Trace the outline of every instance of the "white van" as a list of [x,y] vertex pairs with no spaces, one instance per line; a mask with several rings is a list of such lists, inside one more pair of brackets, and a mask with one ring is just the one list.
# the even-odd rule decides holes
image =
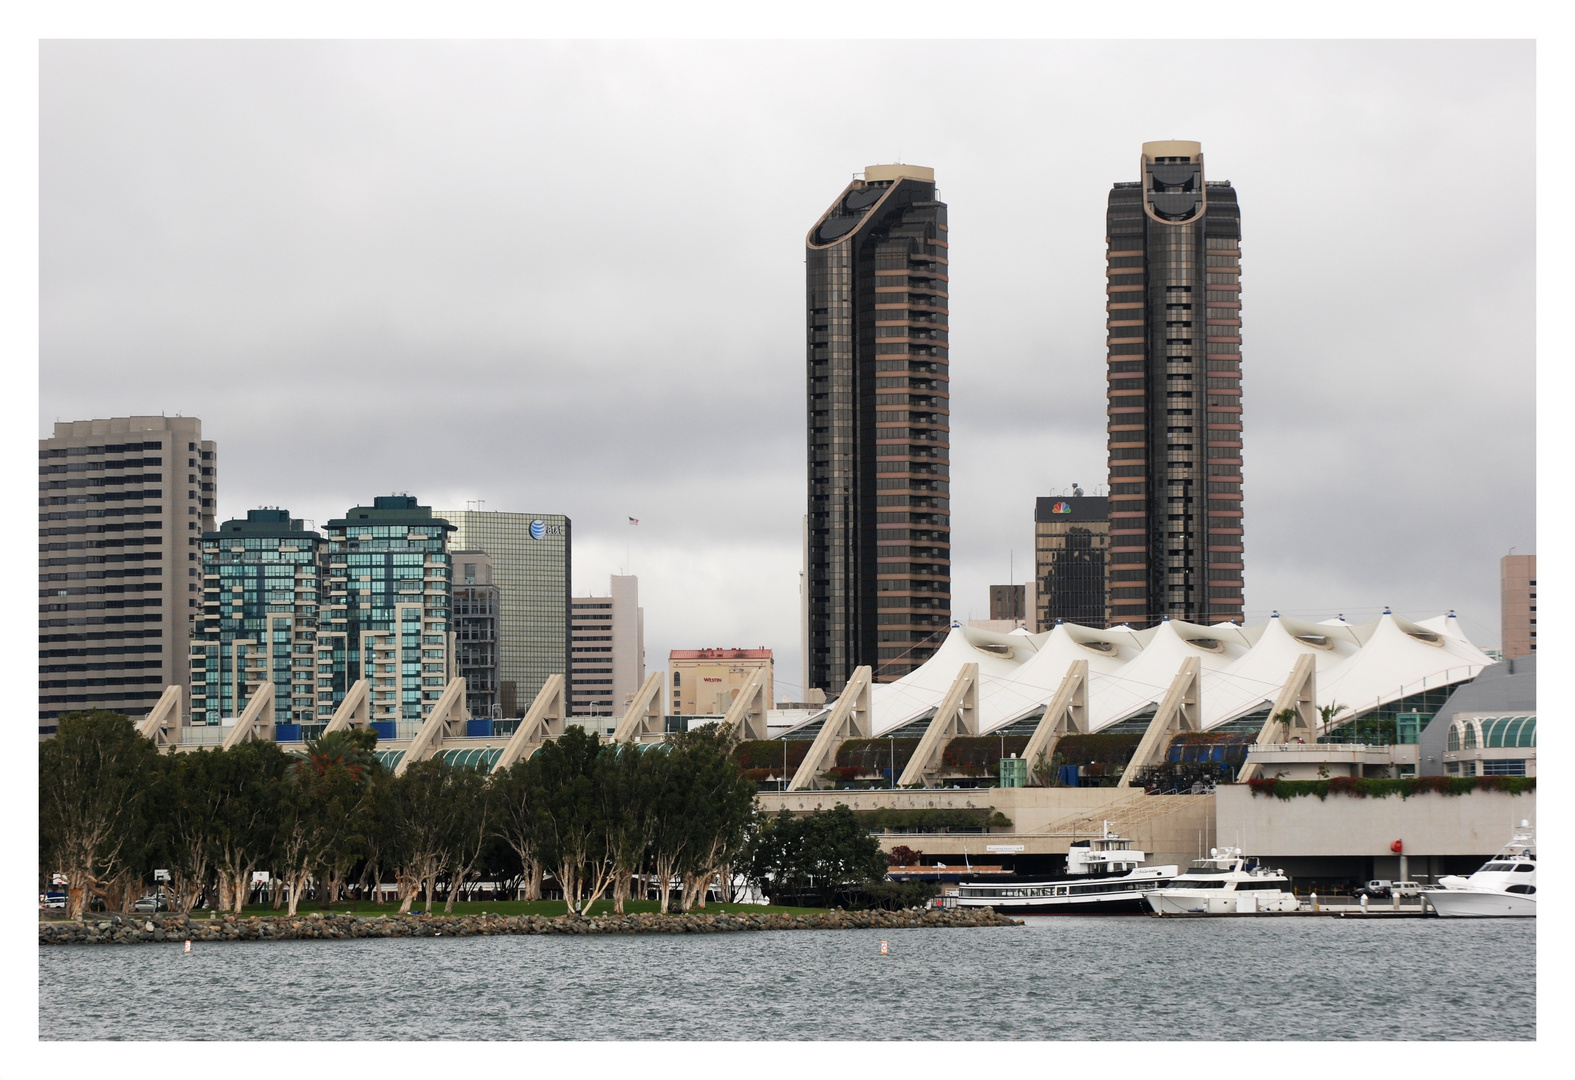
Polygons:
[[1391,895],[1403,898],[1412,898],[1419,897],[1423,888],[1422,884],[1412,881],[1395,881],[1390,884]]

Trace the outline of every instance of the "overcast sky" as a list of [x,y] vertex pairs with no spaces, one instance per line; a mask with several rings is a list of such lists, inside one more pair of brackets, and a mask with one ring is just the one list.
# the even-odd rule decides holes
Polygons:
[[1386,606],[1421,618],[1455,608],[1479,646],[1498,645],[1498,557],[1534,549],[1534,51],[1529,43],[250,43],[46,43],[41,52],[41,437],[59,420],[164,412],[198,416],[219,449],[219,517],[274,504],[321,523],[378,494],[407,491],[431,506],[568,514],[574,521],[574,589],[603,591],[620,568],[639,574],[651,670],[674,648],[762,644],[776,649],[779,698],[798,692],[800,520],[805,510],[803,236],[856,170],[893,159],[933,166],[951,221],[953,616],[985,617],[988,586],[1029,573],[1034,497],[1104,483],[1103,223],[1110,183],[1137,179],[1140,143],[1169,137],[1202,141],[1209,178],[1236,184],[1242,212],[1246,614],[1368,617]]

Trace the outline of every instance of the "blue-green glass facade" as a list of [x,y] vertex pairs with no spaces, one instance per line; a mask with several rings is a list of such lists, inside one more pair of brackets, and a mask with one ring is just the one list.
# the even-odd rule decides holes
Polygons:
[[191,708],[193,725],[218,725],[223,718],[238,716],[264,681],[274,683],[274,717],[279,724],[311,722],[316,708],[315,665],[322,534],[305,530],[301,519],[292,519],[286,509],[249,510],[246,519],[232,519],[202,536],[203,603],[191,648]]
[[352,508],[343,518],[327,522],[324,562],[325,595],[317,637],[316,704],[318,723],[329,719],[351,685],[363,677],[369,680],[374,721],[420,720],[442,693],[450,676],[452,588],[448,535],[455,527],[409,495],[375,497],[372,505]]

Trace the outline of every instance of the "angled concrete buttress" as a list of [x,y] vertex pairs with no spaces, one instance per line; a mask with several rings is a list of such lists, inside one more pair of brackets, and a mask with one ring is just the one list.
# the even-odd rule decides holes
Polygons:
[[1058,742],[1063,735],[1087,733],[1088,661],[1078,660],[1072,663],[1056,692],[1048,704],[1025,749],[1023,756],[1032,772],[1041,755],[1047,764],[1053,759]]
[[181,738],[182,703],[184,695],[182,688],[178,683],[166,687],[157,703],[138,725],[138,733],[152,740],[159,749],[177,746]]
[[613,735],[613,741],[622,742],[639,741],[644,738],[665,736],[665,720],[662,711],[662,692],[665,685],[665,672],[657,671],[650,674],[632,699],[624,716],[617,726]]
[[756,668],[751,674],[722,721],[723,730],[740,739],[763,740],[768,738],[767,725],[767,714],[773,704],[767,699],[766,668]]
[[232,729],[222,742],[222,748],[227,750],[244,742],[256,740],[273,740],[275,733],[274,701],[275,689],[271,680],[261,683]]
[[527,760],[548,740],[562,735],[568,712],[565,690],[565,680],[563,674],[553,674],[547,679],[493,767],[493,773],[506,770],[517,762]]
[[[1283,744],[1296,737],[1302,737],[1308,742],[1317,742],[1319,716],[1316,703],[1316,668],[1313,655],[1299,655],[1286,682],[1282,687],[1256,740],[1257,744]],[[1238,774],[1238,784],[1258,777],[1261,767],[1258,763],[1245,762]],[[1279,719],[1287,711],[1292,713],[1288,724]]]
[[362,678],[354,683],[324,729],[325,734],[332,732],[354,728],[369,728],[371,724],[370,680]]
[[1171,736],[1182,731],[1202,731],[1201,692],[1201,661],[1194,656],[1185,659],[1161,701],[1151,722],[1121,777],[1118,786],[1124,788],[1129,786],[1143,767],[1156,763],[1164,754]]
[[836,703],[788,786],[789,791],[813,788],[819,775],[834,762],[838,748],[848,738],[873,738],[873,718],[871,704],[872,667],[862,666],[856,669],[838,697]]
[[953,737],[978,735],[978,663],[963,664],[925,731],[914,753],[897,782],[901,786],[929,782],[941,763],[945,748]]
[[466,705],[466,679],[457,677],[449,682],[393,771],[396,776],[402,775],[412,763],[428,759],[438,752],[446,738],[464,736],[468,711]]

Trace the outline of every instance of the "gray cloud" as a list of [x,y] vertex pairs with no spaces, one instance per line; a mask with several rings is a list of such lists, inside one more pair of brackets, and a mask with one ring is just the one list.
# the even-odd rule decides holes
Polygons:
[[[1529,43],[1187,43],[1184,64],[1169,43],[46,43],[41,59],[41,433],[55,420],[162,410],[200,416],[221,450],[220,514],[267,502],[322,521],[380,491],[407,490],[438,506],[484,497],[489,508],[568,512],[576,521],[576,585],[597,588],[631,556],[642,581],[653,667],[674,647],[740,643],[776,647],[783,684],[797,680],[799,517],[803,513],[802,266],[804,233],[855,169],[898,157],[933,165],[952,214],[955,615],[984,614],[985,586],[1029,565],[1033,496],[1103,480],[1103,206],[1110,182],[1136,178],[1139,143],[1166,136],[1202,140],[1211,177],[1235,182],[1242,200],[1248,611],[1460,610],[1479,644],[1497,642],[1497,556],[1534,546],[1534,51]],[[638,550],[626,551],[627,515],[640,517]]]

